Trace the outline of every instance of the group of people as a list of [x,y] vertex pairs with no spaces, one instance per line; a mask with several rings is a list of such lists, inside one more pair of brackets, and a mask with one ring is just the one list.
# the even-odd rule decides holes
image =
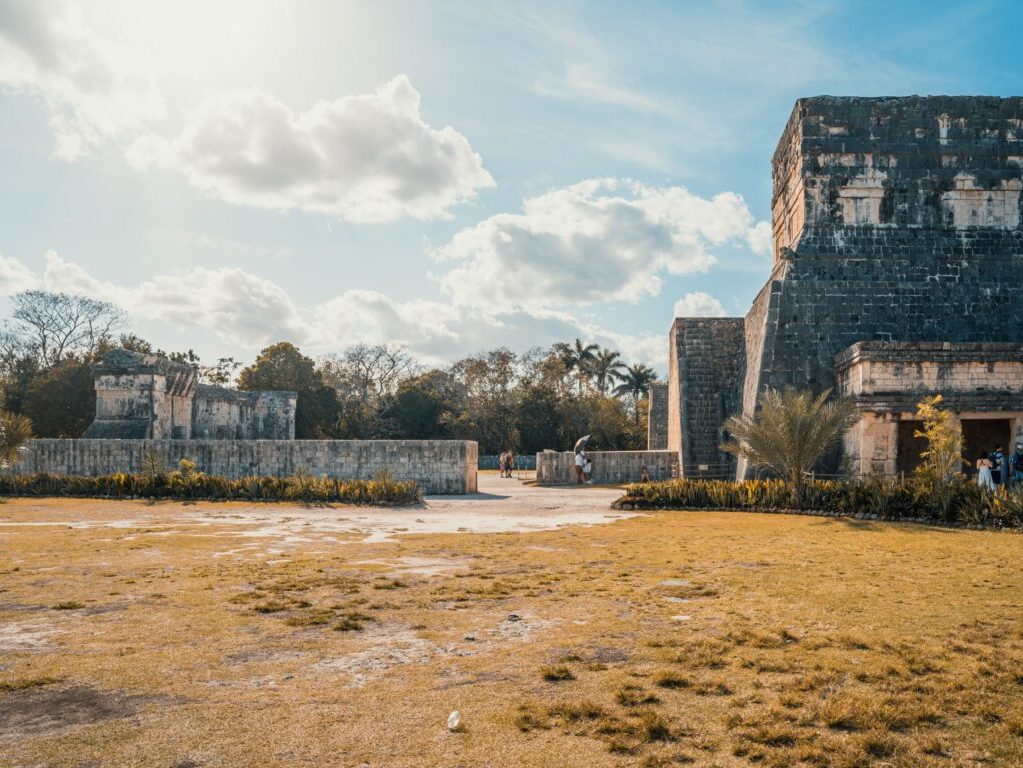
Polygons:
[[998,446],[994,452],[980,454],[976,462],[978,486],[994,492],[998,486],[1007,487],[1014,484],[1023,483],[1023,443],[1016,443],[1014,454],[1009,455],[1004,452],[1002,446]]
[[500,454],[499,461],[500,476],[503,478],[511,478],[515,467],[515,455],[513,451],[505,451]]
[[583,451],[577,451],[575,455],[575,469],[578,484],[593,484],[594,482],[592,475],[593,468],[592,457],[587,453]]

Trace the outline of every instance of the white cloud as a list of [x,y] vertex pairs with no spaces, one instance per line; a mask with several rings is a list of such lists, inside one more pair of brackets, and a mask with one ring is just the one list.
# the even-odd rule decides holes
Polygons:
[[691,292],[675,303],[674,308],[675,317],[726,317],[727,313],[719,300],[704,292]]
[[420,95],[403,74],[370,94],[320,102],[301,114],[257,89],[209,94],[192,114],[177,137],[169,140],[151,134],[137,141],[127,152],[128,161],[139,170],[158,167],[182,172],[193,186],[227,202],[271,209],[297,209],[334,215],[355,222],[389,222],[405,215],[420,219],[445,218],[450,206],[474,199],[478,190],[495,184],[465,137],[450,127],[435,130],[420,117]]
[[[196,268],[154,277],[135,286],[120,285],[95,278],[82,267],[49,250],[42,280],[37,280],[19,260],[0,258],[0,280],[5,271],[22,276],[50,290],[91,296],[116,303],[136,318],[160,321],[176,329],[214,336],[250,351],[280,340],[292,341],[314,354],[337,350],[359,342],[405,344],[424,362],[437,365],[499,345],[521,350],[578,337],[622,350],[626,357],[664,368],[667,350],[665,338],[614,333],[567,313],[544,310],[528,311],[498,311],[429,300],[398,301],[376,291],[350,290],[308,309],[301,308],[276,283],[235,268]],[[201,341],[189,346],[202,347]]]
[[676,276],[705,271],[717,261],[708,248],[729,244],[761,249],[763,227],[757,223],[740,195],[728,191],[704,199],[679,186],[655,187],[628,180],[592,179],[525,200],[522,214],[498,214],[457,233],[450,243],[435,252],[439,258],[458,262],[440,281],[457,304],[513,309],[531,309],[617,300],[637,301],[660,291],[662,271]]
[[178,328],[199,328],[216,334],[226,341],[246,347],[260,346],[270,340],[286,340],[301,344],[311,338],[311,330],[301,318],[295,305],[285,291],[274,283],[236,268],[197,268],[173,274],[158,275],[133,287],[121,286],[94,278],[78,265],[64,260],[55,252],[49,250],[42,284],[49,290],[88,295],[116,303],[135,315],[160,320]]
[[34,94],[45,104],[56,141],[55,155],[73,161],[104,140],[136,134],[146,123],[163,115],[164,103],[140,51],[98,35],[84,20],[77,5],[26,0],[5,0],[0,6],[0,85]]
[[34,274],[22,263],[18,260],[0,255],[0,296],[7,296],[21,291],[28,290],[38,287],[38,282]]

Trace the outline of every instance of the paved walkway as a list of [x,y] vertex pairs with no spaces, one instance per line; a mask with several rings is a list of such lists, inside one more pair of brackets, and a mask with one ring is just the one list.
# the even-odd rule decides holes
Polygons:
[[455,496],[429,496],[423,505],[408,507],[303,506],[294,504],[228,502],[124,501],[89,499],[12,499],[0,509],[0,528],[15,525],[77,527],[150,528],[175,528],[183,524],[199,529],[216,526],[233,529],[232,534],[284,543],[286,548],[296,548],[319,537],[335,535],[337,540],[386,541],[403,534],[467,532],[478,533],[519,532],[549,529],[569,525],[604,524],[631,514],[610,509],[611,502],[622,494],[618,488],[593,486],[540,487],[489,473],[478,475],[478,494]]

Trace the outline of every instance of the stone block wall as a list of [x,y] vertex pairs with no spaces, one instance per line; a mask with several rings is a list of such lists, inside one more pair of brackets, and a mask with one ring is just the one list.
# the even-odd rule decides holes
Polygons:
[[648,392],[648,450],[666,450],[668,446],[668,384],[658,382],[650,385]]
[[723,424],[727,417],[739,411],[741,404],[741,385],[745,356],[744,318],[677,318],[671,331],[669,350],[669,415],[668,448],[678,454],[683,477],[698,472],[705,476],[731,476],[734,472],[734,459],[719,448],[724,438]]
[[[677,460],[677,452],[663,450],[659,451],[612,451],[590,452],[593,463],[593,478],[596,482],[613,484],[639,482],[645,465],[652,480],[670,479]],[[536,471],[537,483],[541,485],[567,485],[577,483],[573,452],[544,451],[536,454]]]
[[148,451],[156,451],[167,470],[174,469],[183,457],[196,461],[200,470],[208,474],[236,478],[257,475],[290,476],[300,469],[313,475],[347,479],[372,479],[383,469],[396,479],[417,481],[427,494],[475,494],[477,487],[478,445],[473,441],[437,440],[395,440],[363,441],[324,440],[213,440],[37,439],[29,442],[21,459],[8,471],[18,473],[48,472],[58,474],[102,475],[117,472],[134,473],[144,471],[143,459]]
[[839,392],[869,403],[874,409],[915,410],[915,403],[921,394],[940,394],[952,403],[959,401],[972,410],[1006,410],[1023,404],[1023,343],[883,342],[859,342],[840,353],[835,360]]
[[257,439],[280,440],[294,439],[297,396],[295,392],[277,391],[240,391],[217,386],[199,384],[191,404],[192,412],[192,437],[196,439]]

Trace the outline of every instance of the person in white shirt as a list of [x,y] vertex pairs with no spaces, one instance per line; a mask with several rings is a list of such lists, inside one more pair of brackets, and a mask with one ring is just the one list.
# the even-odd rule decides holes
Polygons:
[[575,468],[578,484],[582,484],[584,481],[584,473],[585,457],[582,451],[580,451],[575,454]]

